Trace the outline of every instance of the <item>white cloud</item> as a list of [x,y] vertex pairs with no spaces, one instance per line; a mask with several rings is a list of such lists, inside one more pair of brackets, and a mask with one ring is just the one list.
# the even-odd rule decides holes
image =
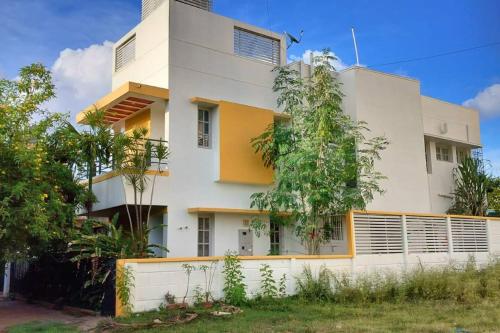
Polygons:
[[[323,54],[323,52],[318,50],[307,50],[300,56],[290,55],[290,60],[293,61],[298,61],[303,60],[305,64],[310,64],[311,56],[311,52],[313,56],[318,56],[322,54]],[[339,71],[348,67],[341,59],[341,58],[337,56],[334,52],[330,52],[330,55],[335,57],[336,59],[331,62],[332,66],[338,71]]]
[[500,116],[500,84],[497,83],[490,86],[481,91],[473,98],[466,100],[463,104],[464,106],[474,108],[479,110],[482,115],[490,117],[496,116]]
[[54,63],[51,68],[56,89],[56,98],[48,103],[47,108],[53,112],[70,112],[71,116],[71,121],[74,122],[77,113],[109,92],[111,88],[112,54],[112,50],[113,42],[106,41],[101,44],[94,44],[86,48],[80,49],[65,49],[61,51],[58,58]]

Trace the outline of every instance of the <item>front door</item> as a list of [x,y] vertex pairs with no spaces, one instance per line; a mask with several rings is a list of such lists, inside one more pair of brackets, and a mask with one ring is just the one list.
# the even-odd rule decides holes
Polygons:
[[247,229],[240,229],[239,232],[239,255],[244,256],[252,256],[253,254],[253,234],[251,230]]

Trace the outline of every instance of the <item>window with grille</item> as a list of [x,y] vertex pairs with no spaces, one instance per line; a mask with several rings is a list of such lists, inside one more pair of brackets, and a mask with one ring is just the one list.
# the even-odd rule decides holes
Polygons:
[[345,215],[333,215],[335,216],[331,216],[327,224],[325,224],[325,231],[327,235],[328,238],[335,241],[339,241],[344,240],[344,231]]
[[448,146],[436,146],[436,159],[440,161],[445,161],[452,162],[452,157],[451,148]]
[[211,234],[210,227],[210,218],[208,217],[198,217],[198,256],[209,256],[210,254],[210,232]]
[[135,60],[135,47],[136,37],[134,34],[132,37],[116,48],[115,59],[115,71],[119,70],[132,61]]
[[208,110],[202,109],[198,109],[198,147],[207,148],[211,147],[210,146],[210,113]]
[[236,27],[234,29],[234,52],[239,55],[263,61],[276,65],[280,65],[280,40],[240,28]]
[[407,216],[406,219],[407,232],[408,248],[408,253],[427,253],[448,252],[448,246],[447,223],[446,218],[442,217]]
[[451,223],[453,246],[453,252],[488,252],[488,244],[487,235],[486,220],[457,218],[451,218]]
[[278,255],[281,253],[280,238],[280,228],[281,230],[280,224],[273,221],[271,221],[270,224],[270,254],[274,255]]
[[402,222],[400,216],[386,215],[358,214],[354,214],[355,237],[356,249],[356,254],[380,254],[403,253],[403,244],[402,239],[403,235],[402,230]]

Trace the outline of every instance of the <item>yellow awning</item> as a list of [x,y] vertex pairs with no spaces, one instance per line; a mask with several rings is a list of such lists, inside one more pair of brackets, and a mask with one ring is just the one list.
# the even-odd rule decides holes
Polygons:
[[76,119],[77,123],[85,123],[85,113],[92,112],[97,109],[106,111],[105,119],[109,124],[119,121],[148,108],[155,102],[160,101],[167,101],[169,98],[169,90],[165,88],[157,87],[134,82],[127,82],[107,95],[103,97],[93,104],[77,114]]

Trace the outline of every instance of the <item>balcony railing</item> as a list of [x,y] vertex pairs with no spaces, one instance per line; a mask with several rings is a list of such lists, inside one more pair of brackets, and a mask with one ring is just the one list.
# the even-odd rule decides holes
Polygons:
[[[151,144],[150,158],[146,161],[147,165],[150,170],[159,170],[164,171],[168,169],[168,158],[158,159],[157,146],[158,144],[162,144],[168,147],[168,143],[166,140],[158,139],[148,139],[143,142],[150,142]],[[106,160],[98,160],[96,164],[96,168],[95,172],[93,176],[94,177],[114,171],[117,169],[116,163],[111,154]],[[138,151],[144,153],[145,149]],[[146,143],[142,146],[145,147]]]

